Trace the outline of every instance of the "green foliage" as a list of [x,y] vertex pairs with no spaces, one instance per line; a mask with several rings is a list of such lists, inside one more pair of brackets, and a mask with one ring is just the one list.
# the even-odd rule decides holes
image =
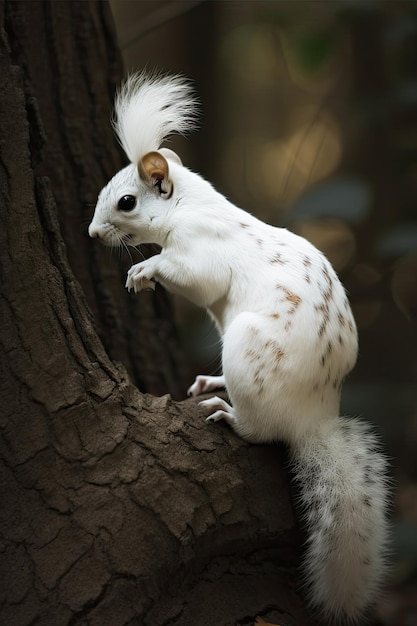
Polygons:
[[338,48],[338,44],[335,31],[329,28],[321,28],[312,31],[303,29],[290,35],[289,40],[294,55],[294,59],[298,66],[298,69],[306,74],[313,74],[320,71],[334,56]]

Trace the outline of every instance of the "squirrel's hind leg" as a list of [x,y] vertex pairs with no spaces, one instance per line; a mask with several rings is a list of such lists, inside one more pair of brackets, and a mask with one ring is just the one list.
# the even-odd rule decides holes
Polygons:
[[237,421],[233,407],[229,405],[226,401],[216,396],[211,398],[203,401],[198,404],[213,411],[206,419],[207,422],[216,422],[224,419],[232,428],[236,426]]
[[215,396],[207,400],[201,401],[199,404],[214,411],[205,420],[209,423],[224,420],[241,438],[250,443],[258,443],[262,440],[260,438],[244,431],[240,424],[239,418],[234,408],[221,398]]

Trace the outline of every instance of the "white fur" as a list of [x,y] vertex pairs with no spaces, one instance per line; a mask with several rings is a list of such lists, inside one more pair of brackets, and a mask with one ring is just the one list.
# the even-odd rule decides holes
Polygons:
[[[138,292],[159,282],[169,291],[181,294],[210,312],[223,338],[223,377],[198,377],[189,392],[195,395],[225,384],[231,403],[216,397],[201,402],[210,412],[209,421],[224,419],[243,437],[252,442],[285,440],[291,447],[296,479],[300,485],[300,502],[310,535],[305,559],[305,572],[310,601],[327,616],[357,620],[374,599],[384,575],[385,545],[387,541],[385,459],[377,448],[374,436],[361,421],[338,417],[342,382],[354,365],[357,354],[357,335],[353,316],[343,288],[327,259],[308,241],[287,231],[267,225],[229,202],[199,175],[190,171],[166,154],[172,195],[163,194],[139,176],[137,166],[147,151],[157,150],[168,132],[185,131],[192,117],[192,102],[181,78],[159,79],[142,76],[131,77],[116,101],[118,134],[132,163],[116,175],[101,192],[89,233],[109,245],[155,243],[161,246],[162,252],[130,268],[125,286]],[[118,200],[127,193],[137,197],[137,205],[132,212],[119,211]]]
[[191,88],[189,84],[183,77],[177,76],[153,77],[143,73],[130,75],[116,96],[113,126],[121,144],[131,163],[137,164],[142,156],[147,152],[159,149],[164,139],[173,133],[185,133],[194,127],[196,107],[196,103],[191,94]]

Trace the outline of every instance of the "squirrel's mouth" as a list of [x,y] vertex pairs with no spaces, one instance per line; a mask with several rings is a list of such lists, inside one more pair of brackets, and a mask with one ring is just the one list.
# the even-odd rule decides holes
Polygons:
[[137,245],[134,235],[123,233],[113,224],[109,222],[102,224],[91,224],[89,228],[89,233],[90,237],[99,239],[102,244],[108,247],[120,247],[133,246]]

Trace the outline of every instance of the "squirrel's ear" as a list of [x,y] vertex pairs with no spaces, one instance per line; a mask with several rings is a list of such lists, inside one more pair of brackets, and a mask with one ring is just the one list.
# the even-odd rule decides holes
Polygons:
[[180,165],[182,165],[182,162],[179,156],[172,150],[168,148],[162,148],[158,151],[161,153],[168,159],[169,159],[175,162]]
[[138,164],[138,170],[140,178],[149,186],[155,189],[161,195],[165,198],[171,197],[173,190],[172,182],[169,178],[169,167],[166,159],[161,152],[153,151],[144,155]]

